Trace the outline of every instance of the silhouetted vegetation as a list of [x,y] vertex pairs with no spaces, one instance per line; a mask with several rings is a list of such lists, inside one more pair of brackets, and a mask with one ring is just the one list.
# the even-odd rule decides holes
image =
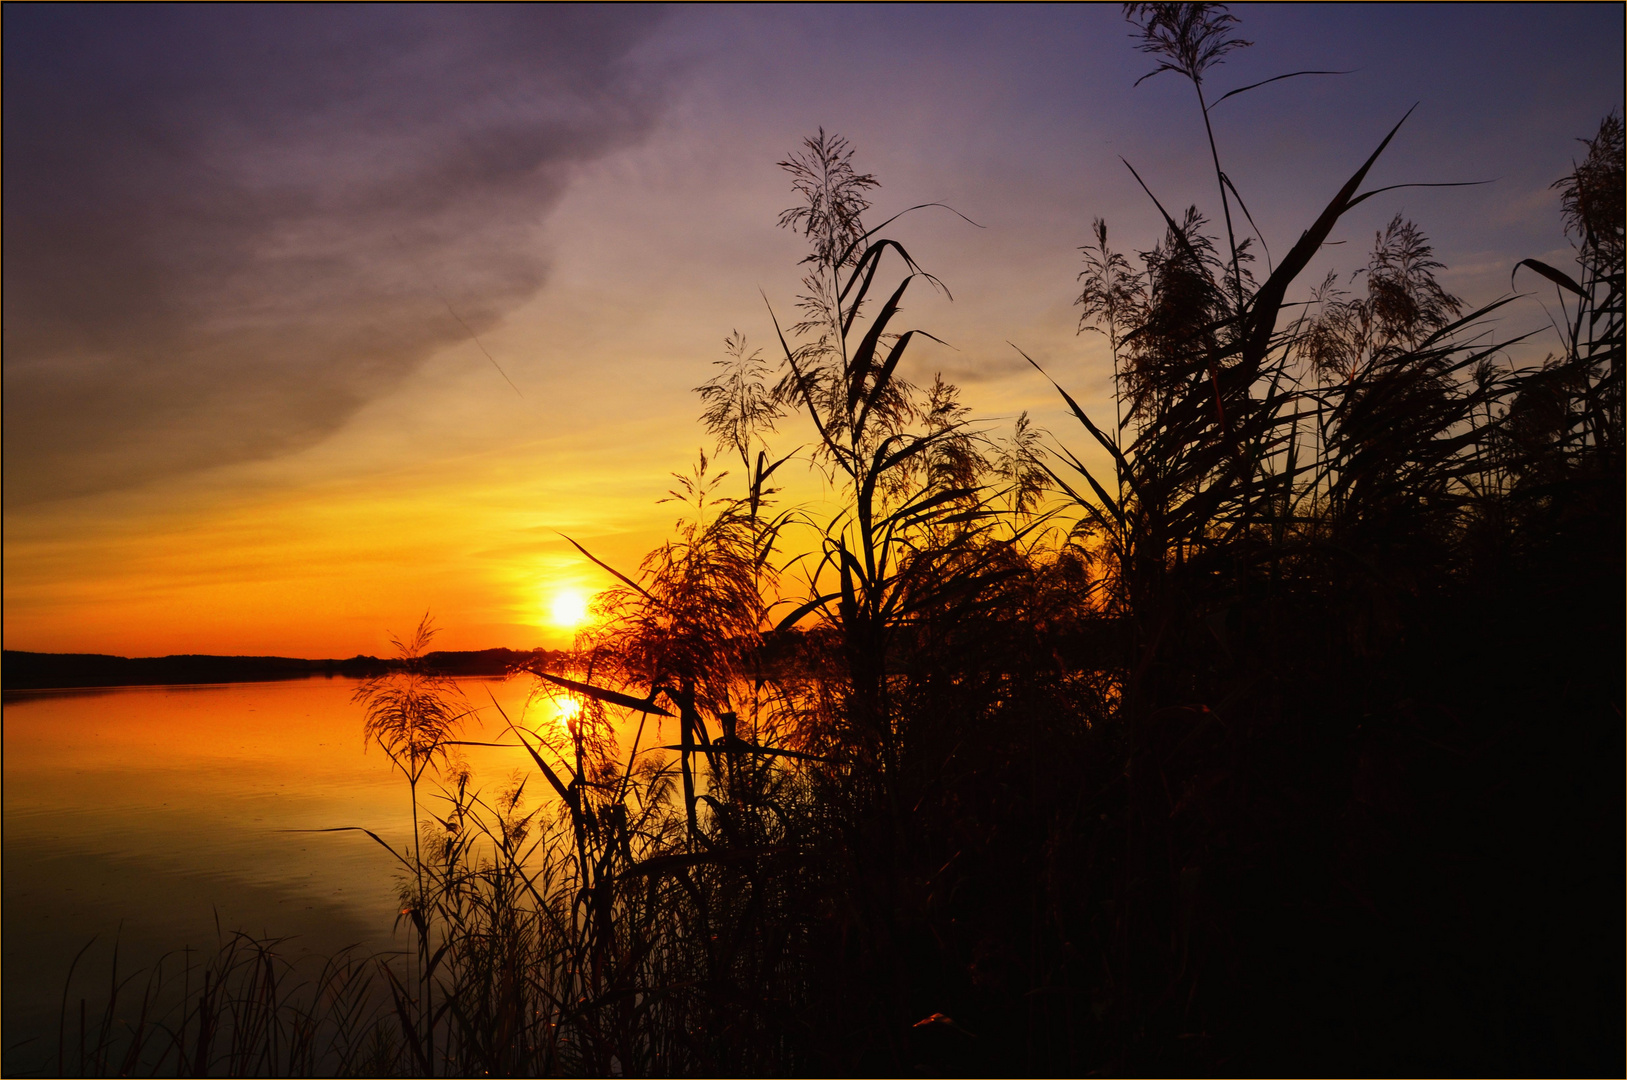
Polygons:
[[359,656],[348,660],[311,660],[281,657],[241,657],[190,655],[132,658],[95,654],[60,654],[5,650],[3,660],[3,680],[6,691],[47,689],[263,681],[306,678],[316,675],[371,675],[386,669],[376,658]]
[[[1209,137],[1224,225],[1150,201],[1163,235],[1149,252],[1116,253],[1100,220],[1085,251],[1081,330],[1101,330],[1113,359],[1117,415],[1094,417],[1058,386],[1079,427],[1044,447],[1024,417],[1002,438],[972,420],[953,385],[905,383],[899,364],[930,333],[901,323],[907,291],[942,287],[886,229],[864,223],[877,185],[842,139],[821,131],[783,162],[800,200],[779,222],[808,240],[804,289],[768,360],[732,334],[721,374],[701,389],[706,427],[741,473],[720,475],[705,456],[673,491],[686,513],[674,537],[599,597],[599,624],[561,665],[529,664],[559,723],[514,718],[500,738],[523,748],[535,770],[494,798],[452,768],[403,861],[412,970],[380,964],[363,1022],[351,966],[313,983],[334,1014],[318,1024],[328,1058],[282,1054],[307,1005],[256,1004],[266,1034],[227,1055],[212,1038],[243,945],[164,1038],[87,1050],[86,1069],[139,1061],[185,1072],[321,1069],[447,1075],[928,1075],[1264,1073],[1616,1073],[1622,1068],[1623,124],[1611,115],[1558,186],[1577,266],[1519,265],[1554,290],[1555,351],[1539,366],[1515,366],[1485,319],[1509,298],[1475,306],[1447,293],[1425,231],[1400,215],[1378,233],[1366,262],[1309,287],[1300,276],[1347,212],[1380,192],[1361,189],[1391,130],[1283,258],[1262,268],[1234,227],[1248,214]],[[418,788],[423,764],[456,745],[454,689],[409,665],[368,685],[369,722]],[[1220,7],[1128,5],[1156,68],[1191,80],[1207,120],[1204,75],[1241,42]],[[834,503],[780,510],[771,481],[789,459],[824,470]],[[794,428],[804,445],[780,457],[768,444]]]
[[[194,655],[130,658],[97,654],[62,654],[4,650],[2,679],[7,693],[28,690],[273,681],[321,676],[374,677],[402,667],[400,659],[359,655],[346,659],[315,659]],[[523,664],[563,664],[565,655],[545,650],[521,651],[503,648],[472,651],[439,651],[426,654],[425,661],[435,671],[446,676],[502,676]]]

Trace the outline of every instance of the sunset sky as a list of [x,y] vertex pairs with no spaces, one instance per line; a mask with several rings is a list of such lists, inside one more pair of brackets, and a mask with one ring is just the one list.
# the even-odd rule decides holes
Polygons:
[[[1166,206],[1219,211],[1192,86],[1169,74],[1132,86],[1153,64],[1134,49],[1118,7],[173,7],[7,6],[4,10],[4,628],[6,648],[147,655],[186,652],[335,656],[377,652],[432,610],[449,649],[564,644],[554,609],[608,581],[558,536],[562,531],[628,569],[666,536],[678,511],[656,502],[706,443],[695,394],[732,329],[769,351],[773,330],[762,295],[784,314],[794,302],[802,242],[773,223],[792,195],[776,162],[821,125],[852,140],[860,167],[881,179],[872,221],[917,202],[947,202],[981,228],[939,210],[913,214],[893,230],[955,298],[918,297],[909,320],[948,342],[910,357],[915,382],[942,370],[996,434],[1021,409],[1077,445],[1049,387],[1006,343],[1021,345],[1088,406],[1110,409],[1104,344],[1075,334],[1078,252],[1096,215],[1122,250],[1151,248],[1160,219],[1119,158],[1128,159]],[[1482,187],[1397,190],[1362,204],[1301,282],[1363,263],[1375,230],[1403,211],[1432,237],[1448,288],[1474,304],[1504,295],[1520,258],[1569,259],[1552,184],[1623,95],[1622,6],[1235,6],[1247,48],[1210,74],[1216,93],[1300,68],[1349,71],[1262,87],[1215,110],[1220,156],[1279,256],[1409,107],[1419,106],[1374,172],[1371,184],[1484,180]],[[1500,311],[1494,330],[1507,338],[1545,324],[1536,299]],[[789,496],[816,499],[818,480],[798,471]],[[807,439],[793,423],[776,438],[785,452]]]

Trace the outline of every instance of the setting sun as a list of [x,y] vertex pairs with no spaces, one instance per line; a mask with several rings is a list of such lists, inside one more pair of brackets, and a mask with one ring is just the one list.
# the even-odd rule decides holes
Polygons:
[[549,601],[548,612],[551,625],[564,629],[574,628],[588,621],[590,597],[583,591],[573,588],[562,588],[554,592]]

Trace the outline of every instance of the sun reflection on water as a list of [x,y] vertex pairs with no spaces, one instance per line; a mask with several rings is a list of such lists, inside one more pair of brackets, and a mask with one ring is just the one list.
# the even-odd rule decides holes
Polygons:
[[563,733],[567,735],[575,735],[575,724],[582,711],[582,702],[578,699],[573,697],[551,698],[555,721]]

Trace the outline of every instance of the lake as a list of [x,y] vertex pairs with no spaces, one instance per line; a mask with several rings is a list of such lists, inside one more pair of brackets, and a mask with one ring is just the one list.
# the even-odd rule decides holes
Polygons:
[[[329,954],[352,944],[372,953],[404,949],[408,938],[393,932],[400,880],[391,857],[361,832],[316,833],[296,831],[351,826],[369,829],[400,849],[412,832],[408,785],[377,746],[363,749],[361,708],[351,702],[355,679],[319,678],[264,683],[13,692],[4,701],[3,816],[0,1028],[7,1076],[55,1065],[60,1002],[72,958],[94,938],[75,975],[74,1015],[79,994],[105,995],[116,940],[121,976],[183,946],[213,951],[219,930],[290,939],[287,951]],[[466,695],[482,712],[464,737],[498,741],[505,725],[490,704],[494,696],[511,718],[523,715],[532,682],[526,677],[460,680]],[[470,748],[464,751],[479,786],[493,793],[530,765],[522,749]]]

